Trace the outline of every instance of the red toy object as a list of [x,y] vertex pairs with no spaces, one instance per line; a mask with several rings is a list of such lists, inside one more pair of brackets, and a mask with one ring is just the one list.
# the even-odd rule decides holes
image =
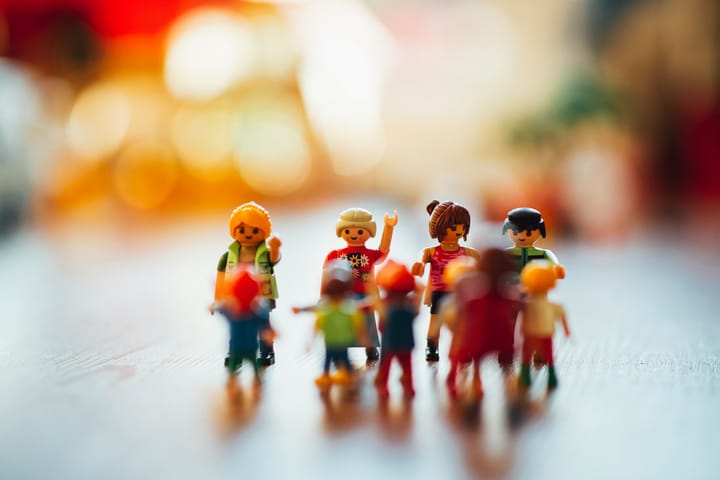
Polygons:
[[387,398],[389,394],[387,383],[390,369],[393,358],[397,360],[403,371],[401,381],[406,398],[412,398],[415,393],[413,386],[411,356],[414,346],[413,323],[418,313],[423,285],[416,285],[415,279],[405,265],[390,260],[377,273],[377,284],[384,293],[383,297],[378,303],[377,308],[380,320],[379,324],[382,335],[380,363],[375,381],[378,394],[381,398]]
[[454,282],[455,291],[453,296],[456,317],[453,327],[453,338],[449,355],[451,364],[447,379],[448,392],[453,396],[457,395],[456,376],[459,364],[472,363],[473,375],[473,390],[476,395],[482,395],[482,385],[479,373],[479,364],[483,357],[497,351],[499,364],[508,372],[512,369],[514,353],[514,333],[516,316],[521,306],[520,302],[512,298],[508,282],[514,267],[514,261],[501,249],[488,249],[483,253],[477,270],[464,273]]

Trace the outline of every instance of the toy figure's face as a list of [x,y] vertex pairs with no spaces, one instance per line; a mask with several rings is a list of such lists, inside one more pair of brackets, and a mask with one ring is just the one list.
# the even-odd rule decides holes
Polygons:
[[341,230],[341,238],[347,242],[348,246],[364,246],[367,241],[371,238],[370,233],[367,228],[355,227],[347,227]]
[[465,226],[462,224],[458,224],[448,227],[442,240],[443,243],[458,243],[460,239],[464,237],[466,232]]
[[247,247],[254,247],[267,238],[264,231],[258,228],[247,225],[243,223],[238,226],[235,230],[235,234],[233,238],[242,246]]
[[534,244],[541,235],[540,229],[535,229],[528,232],[527,230],[523,230],[520,232],[516,232],[512,229],[508,229],[507,234],[510,239],[515,245],[516,247],[523,248],[527,248],[533,246]]

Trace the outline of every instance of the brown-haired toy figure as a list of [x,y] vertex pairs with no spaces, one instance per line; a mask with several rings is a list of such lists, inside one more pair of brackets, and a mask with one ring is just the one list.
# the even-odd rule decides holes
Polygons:
[[430,307],[430,320],[427,336],[426,361],[439,361],[438,343],[440,330],[439,308],[441,300],[450,292],[450,288],[445,281],[443,275],[445,268],[452,260],[464,256],[471,256],[479,261],[479,253],[473,249],[459,245],[460,239],[467,240],[471,218],[468,210],[463,206],[451,201],[441,202],[434,200],[427,205],[426,210],[430,214],[429,229],[430,237],[438,240],[438,245],[426,248],[421,253],[421,260],[413,265],[412,270],[413,275],[420,276],[424,274],[425,264],[430,263],[430,273],[425,292],[424,303]]
[[[247,202],[234,209],[229,220],[229,231],[233,241],[218,262],[215,289],[215,300],[219,300],[224,287],[225,277],[240,267],[252,269],[260,284],[260,294],[266,301],[269,310],[274,310],[278,294],[274,268],[280,260],[280,250],[281,242],[278,237],[271,236],[271,219],[267,210],[255,202]],[[261,340],[258,360],[261,365],[267,366],[275,363],[275,354],[272,342]]]

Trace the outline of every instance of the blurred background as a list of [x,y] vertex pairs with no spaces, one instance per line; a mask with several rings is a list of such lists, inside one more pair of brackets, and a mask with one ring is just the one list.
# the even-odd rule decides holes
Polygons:
[[[717,320],[720,269],[720,2],[713,0],[0,0],[0,478],[236,478],[239,471],[269,478],[715,478],[719,469],[720,324]],[[444,388],[448,334],[441,336],[441,362],[428,368],[420,348],[415,353],[417,398],[406,413],[378,411],[370,374],[365,375],[360,399],[345,417],[320,403],[312,381],[322,363],[322,345],[307,350],[313,320],[291,316],[290,307],[316,301],[322,261],[329,250],[343,246],[333,233],[338,213],[348,207],[367,207],[380,222],[384,212],[400,212],[390,257],[409,264],[429,244],[425,206],[431,199],[460,201],[473,213],[470,245],[507,244],[498,224],[512,207],[531,206],[543,211],[549,234],[539,245],[552,247],[569,274],[554,293],[567,309],[573,337],[556,343],[561,389],[524,430],[509,432],[503,414],[502,376],[493,361],[482,365],[486,386],[479,431],[458,427]],[[274,317],[278,363],[266,372],[262,401],[239,412],[229,409],[223,393],[226,324],[207,313],[218,259],[230,241],[226,225],[231,208],[251,199],[267,207],[283,246],[278,272],[280,299]],[[416,341],[423,342],[429,313],[424,309],[416,323]]]
[[541,209],[557,230],[599,240],[621,236],[640,220],[716,215],[720,191],[720,36],[718,4],[712,0],[584,0],[528,2],[521,0],[315,0],[253,1],[231,0],[4,0],[0,4],[0,218],[5,231],[23,222],[61,221],[68,215],[97,219],[115,216],[149,218],[193,212],[225,211],[248,198],[286,204],[351,194],[383,195],[397,201],[426,203],[432,197],[460,198],[488,220],[502,220],[508,209],[524,203]]

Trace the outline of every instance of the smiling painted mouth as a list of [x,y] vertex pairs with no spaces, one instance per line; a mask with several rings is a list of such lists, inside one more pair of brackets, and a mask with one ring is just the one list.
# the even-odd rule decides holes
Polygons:
[[350,239],[354,241],[355,239],[356,241],[358,237],[350,237]]

